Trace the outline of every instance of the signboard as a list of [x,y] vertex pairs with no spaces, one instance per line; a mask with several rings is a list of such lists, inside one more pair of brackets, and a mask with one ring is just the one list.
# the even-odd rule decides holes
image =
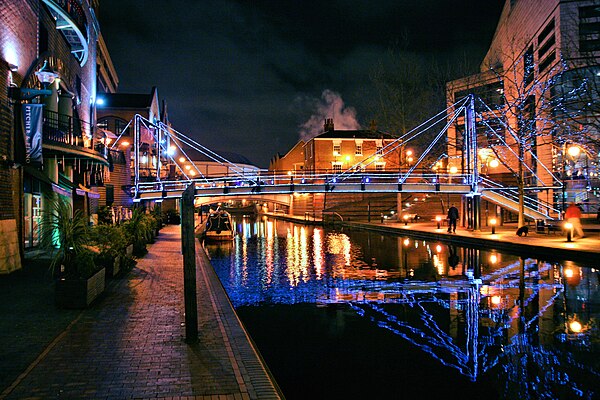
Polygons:
[[25,164],[33,165],[41,167],[43,162],[42,155],[42,140],[43,118],[43,104],[22,104],[22,119],[21,123],[25,145]]

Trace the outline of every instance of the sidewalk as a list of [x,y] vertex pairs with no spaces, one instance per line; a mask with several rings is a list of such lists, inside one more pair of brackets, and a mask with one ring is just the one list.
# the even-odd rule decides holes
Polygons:
[[[341,221],[335,221],[335,226],[364,229],[399,235],[408,234],[422,239],[454,242],[458,245],[475,246],[484,246],[501,250],[517,252],[527,252],[531,254],[551,255],[573,260],[594,261],[600,252],[600,224],[584,224],[583,227],[586,238],[574,238],[571,242],[567,242],[566,234],[560,232],[545,234],[536,233],[534,225],[529,226],[529,235],[520,237],[516,235],[516,224],[507,224],[503,226],[496,226],[495,235],[491,235],[491,226],[483,227],[478,231],[468,230],[459,226],[455,234],[447,233],[447,226],[442,226],[438,230],[436,221],[429,221],[404,224],[403,222],[396,222],[386,221],[382,223],[378,219],[371,222]],[[265,214],[271,217],[297,223],[305,223],[304,217],[274,214]],[[310,223],[322,223],[322,221],[310,221]]]
[[[22,338],[43,352],[29,365],[21,365],[23,373],[1,390],[0,399],[40,399],[53,398],[86,399],[174,398],[189,399],[234,399],[281,398],[270,376],[236,316],[219,281],[203,253],[197,256],[197,275],[199,330],[199,343],[192,345],[184,343],[183,277],[180,226],[168,226],[162,230],[156,243],[149,246],[149,252],[127,277],[113,282],[103,297],[90,308],[77,314],[69,314],[75,319],[50,343],[41,344],[34,338]],[[46,324],[54,325],[54,317],[61,312],[48,308],[48,321],[40,321],[42,330]],[[34,294],[25,292],[13,301],[27,303]],[[17,308],[11,317],[18,316],[21,311]],[[13,343],[21,340],[14,337]],[[1,343],[2,347],[12,343]]]

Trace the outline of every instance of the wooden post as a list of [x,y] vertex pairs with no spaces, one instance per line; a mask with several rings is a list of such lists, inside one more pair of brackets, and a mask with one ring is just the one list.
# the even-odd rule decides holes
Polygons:
[[198,339],[198,324],[197,305],[196,282],[196,263],[194,221],[194,210],[195,184],[191,183],[182,195],[181,208],[182,251],[183,257],[184,281],[185,327],[186,325],[186,343],[195,343]]

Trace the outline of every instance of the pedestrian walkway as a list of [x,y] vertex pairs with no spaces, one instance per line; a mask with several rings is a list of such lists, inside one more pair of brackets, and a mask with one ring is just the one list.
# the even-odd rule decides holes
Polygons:
[[[447,233],[447,226],[442,226],[438,230],[436,221],[412,222],[372,221],[374,222],[340,221],[336,220],[333,226],[340,226],[364,229],[400,235],[406,234],[424,239],[448,241],[467,246],[484,246],[509,251],[544,254],[557,256],[572,260],[583,260],[595,262],[600,250],[600,224],[583,224],[585,238],[574,238],[570,242],[562,231],[538,234],[534,225],[529,227],[529,235],[520,237],[516,235],[516,224],[506,224],[502,226],[497,226],[493,235],[491,226],[485,226],[476,231],[467,229],[459,226],[455,233]],[[267,214],[272,217],[298,223],[304,223],[303,217],[298,216]]]
[[198,244],[197,272],[199,341],[192,345],[184,343],[183,275],[180,226],[168,226],[162,230],[155,244],[149,246],[149,252],[128,276],[110,285],[104,297],[90,308],[78,314],[71,324],[54,339],[20,376],[0,394],[0,399],[39,399],[56,398],[79,399],[152,399],[159,398],[204,399],[270,399],[282,398],[273,380],[238,319],[215,273]]

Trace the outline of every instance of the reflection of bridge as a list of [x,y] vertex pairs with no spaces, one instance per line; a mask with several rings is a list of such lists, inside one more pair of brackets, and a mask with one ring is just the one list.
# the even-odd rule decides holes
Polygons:
[[[476,268],[478,261],[477,249],[468,260],[468,277],[462,279],[431,282],[415,281],[411,282],[367,281],[337,282],[318,300],[323,303],[344,303],[379,327],[388,330],[421,350],[442,364],[452,368],[474,381],[493,368],[502,365],[495,373],[503,375],[508,382],[506,397],[532,398],[527,386],[534,382],[536,396],[554,398],[557,383],[570,395],[589,394],[582,376],[598,379],[598,373],[579,364],[572,364],[573,356],[556,348],[550,349],[541,344],[544,336],[552,337],[558,334],[544,322],[557,318],[555,304],[560,309],[565,299],[564,279],[558,266],[531,260],[522,260],[478,278]],[[545,281],[539,279],[546,275]]]
[[[473,95],[459,101],[365,159],[370,161],[359,163],[337,173],[323,174],[306,172],[300,175],[274,175],[267,172],[251,173],[167,125],[162,123],[154,124],[138,115],[124,128],[123,132],[133,125],[134,201],[155,200],[178,198],[189,185],[194,185],[196,198],[259,196],[264,199],[270,196],[277,202],[290,204],[289,195],[305,193],[399,193],[403,192],[424,193],[453,193],[466,195],[473,216],[474,228],[480,227],[481,197],[512,211],[518,210],[519,200],[515,190],[479,176],[477,132],[475,128],[475,121],[479,116],[475,111]],[[464,116],[465,124],[463,151],[464,159],[461,173],[438,173],[423,166],[423,162],[434,147],[444,136],[450,126],[456,122],[459,116]],[[438,133],[413,166],[404,171],[366,173],[366,168],[378,159],[432,130]],[[195,150],[217,163],[227,167],[228,175],[216,177],[205,177],[186,153],[186,147]],[[558,214],[557,210],[546,204],[528,197],[525,204],[525,216],[534,219],[550,219]],[[148,157],[140,154],[141,133],[147,137],[149,132],[154,140],[153,149],[157,161],[150,171],[150,176],[140,177],[141,162],[148,164]],[[546,185],[536,176],[541,186],[526,188],[533,191],[560,187],[560,182],[548,169],[544,168],[554,180]],[[182,156],[175,158],[175,151]],[[438,131],[437,126],[444,126]]]

